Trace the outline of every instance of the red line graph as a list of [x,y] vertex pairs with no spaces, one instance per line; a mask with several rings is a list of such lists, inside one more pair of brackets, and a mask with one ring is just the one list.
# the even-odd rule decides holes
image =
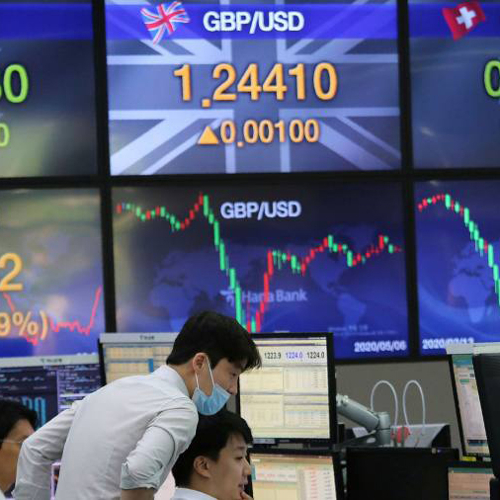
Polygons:
[[[63,330],[68,330],[73,333],[76,333],[87,336],[91,333],[93,327],[94,327],[98,309],[102,293],[102,285],[96,289],[96,290],[89,320],[86,325],[82,325],[78,320],[62,321],[58,322],[51,318],[50,315],[40,311],[40,315],[48,317],[48,321],[50,329],[53,333],[57,333]],[[4,292],[2,295],[10,310],[10,314],[13,315],[20,312],[16,306],[13,299],[10,294]],[[28,336],[28,334],[20,335],[20,336],[33,345],[38,345],[39,341],[44,339],[39,335]]]
[[72,332],[76,332],[88,336],[95,323],[95,318],[97,314],[97,310],[102,292],[102,287],[99,287],[96,291],[93,305],[89,322],[86,326],[82,326],[79,321],[59,322],[55,322],[50,318],[50,326],[53,332],[57,333],[62,329],[68,329]]

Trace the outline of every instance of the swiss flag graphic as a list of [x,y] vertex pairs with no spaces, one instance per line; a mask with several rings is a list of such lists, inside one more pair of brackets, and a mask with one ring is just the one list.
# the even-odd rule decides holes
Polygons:
[[444,17],[452,33],[454,40],[458,40],[467,34],[476,26],[481,22],[486,20],[484,13],[478,1],[468,1],[451,8],[443,8],[442,11]]

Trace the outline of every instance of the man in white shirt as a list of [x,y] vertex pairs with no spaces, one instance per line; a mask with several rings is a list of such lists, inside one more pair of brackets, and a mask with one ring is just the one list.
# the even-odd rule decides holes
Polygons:
[[172,500],[252,500],[244,491],[244,487],[248,482],[248,477],[251,473],[251,469],[246,457],[248,445],[252,443],[252,434],[245,420],[239,416],[224,409],[213,416],[201,416],[198,425],[195,437],[188,448],[178,459],[172,470],[173,475],[178,486]]
[[248,333],[235,319],[212,312],[204,312],[191,317],[185,324],[177,337],[166,364],[150,375],[121,378],[93,393],[49,422],[26,441],[21,451],[14,494],[15,500],[50,500],[50,467],[53,462],[61,460],[61,468],[55,500],[153,500],[154,494],[163,483],[177,458],[189,445],[195,433],[199,413],[213,414],[223,406],[231,394],[236,394],[239,374],[243,371],[261,365],[259,353]]
[[21,447],[24,441],[33,433],[36,426],[37,418],[36,412],[27,408],[18,402],[4,399],[0,399],[0,499],[5,499],[4,493],[8,491],[14,483],[16,478],[17,463]]

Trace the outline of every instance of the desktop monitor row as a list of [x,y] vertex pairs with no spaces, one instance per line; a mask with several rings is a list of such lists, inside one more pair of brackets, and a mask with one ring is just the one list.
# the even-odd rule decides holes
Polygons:
[[[333,363],[333,343],[331,334],[260,334],[255,340],[261,354],[263,365],[261,369],[242,374],[240,378],[240,389],[236,404],[238,412],[246,419],[252,429],[256,444],[271,445],[286,442],[307,443],[325,447],[337,441],[335,371]],[[37,411],[41,426],[76,401],[105,384],[126,376],[135,375],[146,375],[165,363],[176,337],[176,333],[131,334],[102,334],[99,343],[99,355],[17,358],[0,358],[0,397],[15,399]]]

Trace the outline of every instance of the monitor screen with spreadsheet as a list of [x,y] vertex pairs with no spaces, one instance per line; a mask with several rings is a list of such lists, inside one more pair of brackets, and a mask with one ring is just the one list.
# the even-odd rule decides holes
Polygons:
[[278,441],[294,441],[335,440],[336,419],[335,414],[335,380],[333,364],[332,334],[308,334],[304,335],[290,334],[260,334],[253,337],[261,355],[263,364],[261,369],[243,373],[240,377],[239,408],[241,416],[246,419],[251,428],[255,444],[273,444]]
[[471,354],[456,354],[451,356],[451,361],[453,369],[454,384],[456,391],[458,407],[458,413],[460,420],[463,437],[464,451],[466,455],[476,455],[485,456],[489,455],[488,445],[486,435],[474,371]]
[[65,356],[13,358],[0,358],[0,397],[16,400],[37,412],[39,426],[43,425],[62,411],[70,407],[73,402],[82,399],[87,395],[101,387],[101,380],[99,364],[97,355],[69,355]]
[[454,395],[457,416],[461,438],[463,455],[482,457],[489,456],[489,452],[486,434],[472,358],[475,347],[495,345],[491,343],[472,343],[466,344],[454,343],[446,346]]
[[164,364],[172,349],[177,333],[107,333],[100,336],[99,345],[99,353],[104,373],[104,382],[109,383],[125,376],[149,374]]
[[257,500],[279,500],[283,499],[306,500],[339,500],[343,498],[343,490],[339,465],[335,456],[324,454],[309,454],[303,451],[284,451],[277,453],[278,449],[273,451],[251,453],[252,477],[252,483],[253,497]]
[[448,500],[490,500],[490,479],[494,477],[492,469],[484,463],[464,462],[459,462],[448,465]]

